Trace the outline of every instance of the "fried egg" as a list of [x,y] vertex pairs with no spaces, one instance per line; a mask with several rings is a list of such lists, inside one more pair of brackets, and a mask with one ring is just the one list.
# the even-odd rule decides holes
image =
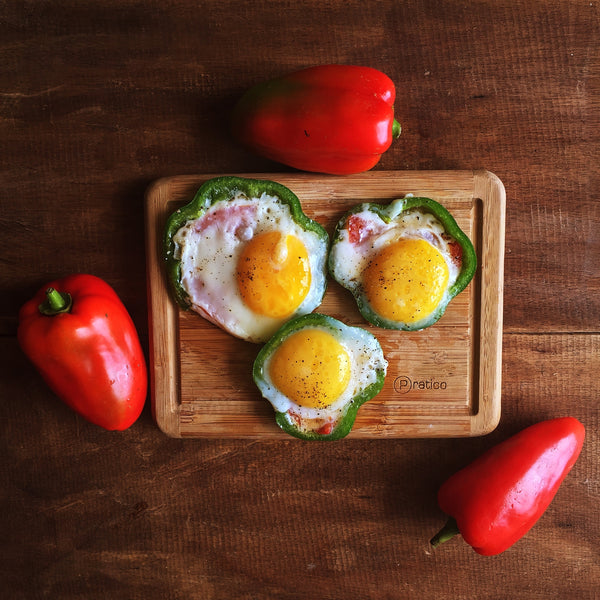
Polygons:
[[387,206],[365,203],[354,208],[341,219],[336,228],[328,263],[331,277],[354,294],[361,313],[368,321],[378,326],[392,329],[419,330],[429,326],[439,319],[451,299],[464,288],[473,275],[475,266],[474,251],[468,253],[468,260],[462,256],[465,245],[473,248],[467,237],[459,230],[451,216],[447,213],[460,235],[460,241],[447,233],[445,225],[427,208],[436,203],[432,200],[407,197],[393,202]]
[[327,315],[314,313],[291,320],[263,347],[254,364],[253,374],[255,382],[263,396],[271,403],[276,413],[276,421],[283,430],[301,439],[338,439],[348,434],[352,428],[359,407],[378,393],[383,386],[387,365],[379,342],[370,332],[358,327],[351,327]]
[[[302,224],[295,219],[287,202],[272,194],[264,193],[258,197],[249,197],[238,190],[232,197],[212,203],[198,218],[189,220],[173,235],[174,257],[180,264],[180,284],[186,295],[191,308],[205,318],[236,337],[253,342],[264,342],[289,319],[311,312],[321,303],[326,287],[326,260],[328,249],[328,235],[322,227],[305,216]],[[304,226],[310,221],[310,228]]]

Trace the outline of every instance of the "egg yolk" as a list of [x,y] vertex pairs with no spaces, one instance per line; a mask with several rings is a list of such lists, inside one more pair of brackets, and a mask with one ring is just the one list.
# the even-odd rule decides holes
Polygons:
[[236,274],[239,291],[246,305],[256,313],[273,318],[284,318],[293,314],[308,294],[311,282],[310,264],[306,248],[300,239],[292,235],[272,231],[256,235],[245,245],[238,260]]
[[434,311],[442,299],[448,284],[449,270],[442,253],[424,239],[402,239],[383,248],[369,264],[363,275],[364,290],[369,303],[376,313],[385,318],[396,322],[413,323],[426,317]]
[[350,380],[351,370],[351,362],[348,352],[330,333],[317,329],[305,329],[292,334],[284,340],[275,352],[270,362],[269,371],[271,379],[280,392],[298,405],[309,408],[324,408],[336,401],[346,388]]

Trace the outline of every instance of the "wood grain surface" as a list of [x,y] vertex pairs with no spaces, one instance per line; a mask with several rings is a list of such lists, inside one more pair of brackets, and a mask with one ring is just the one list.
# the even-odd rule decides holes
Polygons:
[[[370,326],[361,316],[351,295],[337,284],[331,282],[317,311],[336,317],[347,324],[369,330],[379,340],[388,364],[386,381],[380,393],[359,410],[350,438],[407,437],[453,437],[488,434],[497,426],[500,416],[501,359],[505,207],[505,190],[500,180],[490,172],[431,171],[427,172],[376,171],[344,177],[310,175],[254,174],[250,177],[280,182],[296,194],[306,215],[322,224],[331,237],[336,224],[346,211],[363,202],[389,203],[408,194],[435,199],[446,207],[475,246],[479,268],[471,284],[451,302],[443,317],[432,327],[418,332],[398,332]],[[169,215],[190,201],[201,184],[213,175],[165,177],[151,185],[146,196],[146,227],[150,340],[151,402],[157,423],[164,432],[175,437],[280,438],[286,435],[275,424],[273,411],[261,397],[250,376],[258,346],[235,339],[192,312],[179,309],[171,296],[164,267],[164,224]]]
[[[0,4],[0,334],[0,596],[12,599],[245,600],[597,599],[600,580],[598,373],[600,369],[600,137],[600,3],[585,0],[378,1],[273,1],[109,0],[105,2],[6,0]],[[89,271],[111,283],[129,309],[150,359],[146,275],[145,193],[154,180],[183,175],[242,173],[301,174],[249,152],[234,141],[227,122],[234,102],[250,85],[301,67],[327,63],[362,64],[383,70],[397,84],[396,115],[404,130],[372,172],[492,171],[507,189],[500,423],[492,433],[477,437],[426,439],[346,439],[329,445],[283,439],[175,439],[164,434],[153,419],[149,398],[142,417],[126,432],[107,432],[78,418],[51,393],[16,345],[17,310],[46,281],[72,272]],[[436,490],[447,477],[501,440],[537,421],[566,414],[579,418],[588,430],[583,452],[545,514],[524,538],[498,557],[482,558],[459,537],[432,551],[427,542],[446,520],[436,503]]]

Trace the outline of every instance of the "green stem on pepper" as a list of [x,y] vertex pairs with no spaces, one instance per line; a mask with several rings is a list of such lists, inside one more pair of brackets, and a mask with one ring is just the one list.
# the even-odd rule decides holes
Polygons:
[[458,528],[456,520],[454,518],[450,517],[444,526],[430,541],[430,543],[434,548],[447,541],[459,534],[460,532]]
[[69,312],[72,306],[72,299],[70,293],[61,293],[51,287],[46,290],[46,299],[39,306],[40,313],[47,316],[54,316],[58,314]]

